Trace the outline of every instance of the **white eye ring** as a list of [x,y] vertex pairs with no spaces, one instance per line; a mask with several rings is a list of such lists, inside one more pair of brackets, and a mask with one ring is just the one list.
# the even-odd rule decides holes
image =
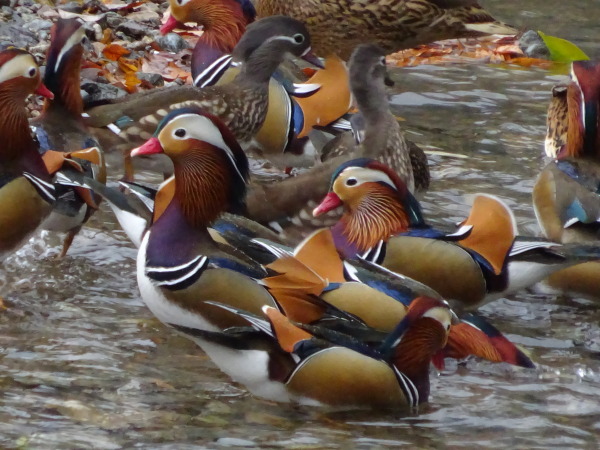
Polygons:
[[347,179],[345,184],[348,186],[355,186],[358,182],[358,180],[356,178],[352,177]]
[[38,70],[37,67],[31,67],[26,71],[25,76],[29,78],[33,78],[38,74]]
[[186,130],[182,128],[178,128],[173,132],[173,136],[177,139],[183,139],[185,138],[187,134]]
[[293,36],[294,41],[296,44],[300,44],[304,43],[305,39],[304,35],[300,33],[298,33]]
[[383,56],[380,61],[380,62],[384,67],[386,64],[386,58],[387,57]]

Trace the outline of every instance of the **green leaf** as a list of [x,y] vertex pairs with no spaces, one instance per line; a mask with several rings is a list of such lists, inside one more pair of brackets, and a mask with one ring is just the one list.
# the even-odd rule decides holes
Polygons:
[[540,31],[538,33],[549,50],[551,58],[554,61],[564,63],[569,63],[575,61],[588,60],[590,59],[581,49],[571,42],[561,38],[547,35]]

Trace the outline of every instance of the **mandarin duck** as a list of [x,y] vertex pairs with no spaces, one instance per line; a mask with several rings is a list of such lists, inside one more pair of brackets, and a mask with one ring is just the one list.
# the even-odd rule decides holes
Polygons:
[[479,194],[476,198],[469,216],[456,233],[445,234],[426,225],[417,201],[397,174],[380,162],[367,159],[359,159],[342,164],[332,178],[331,191],[313,212],[318,215],[341,206],[345,207],[342,218],[330,229],[337,249],[346,259],[361,257],[419,281],[433,288],[445,298],[459,301],[467,309],[474,309],[483,302],[487,302],[532,285],[558,270],[583,262],[596,261],[600,255],[600,248],[588,245],[561,245],[542,239],[517,236],[514,216],[506,205],[493,196]]
[[273,401],[290,402],[316,406],[330,406],[346,408],[397,408],[415,407],[428,401],[430,391],[429,368],[431,357],[445,345],[452,320],[451,312],[445,302],[421,296],[412,303],[408,313],[391,332],[377,342],[367,343],[343,333],[335,332],[323,326],[305,326],[294,322],[274,308],[265,305],[263,318],[224,306],[227,310],[235,312],[250,323],[253,328],[237,328],[216,333],[182,327],[176,329],[191,337],[203,347],[217,366],[234,380],[246,386],[253,394]]
[[204,108],[221,118],[231,130],[237,140],[243,147],[247,148],[265,120],[268,102],[268,90],[270,77],[288,54],[314,61],[310,49],[310,37],[305,26],[296,20],[280,16],[276,16],[250,24],[247,28],[246,32],[234,49],[232,55],[232,64],[241,63],[241,71],[231,83],[219,86],[212,86],[202,89],[191,86],[177,86],[134,94],[110,103],[90,108],[86,111],[90,116],[87,120],[88,124],[95,127],[104,127],[115,123],[121,130],[119,135],[129,142],[140,142],[150,138],[159,121],[171,111],[181,107],[194,105]]
[[10,48],[0,52],[0,113],[3,118],[0,122],[0,134],[3,144],[0,149],[0,260],[19,248],[40,225],[50,212],[55,199],[55,189],[47,168],[38,151],[38,146],[31,136],[24,102],[29,95],[34,93],[51,98],[52,94],[41,82],[39,67],[33,57],[25,51],[14,48]]
[[506,34],[513,35],[517,32],[514,28],[497,21],[474,0],[398,0],[391,2],[383,0],[368,1],[364,0],[259,0],[255,7],[260,18],[281,13],[306,23],[311,34],[315,51],[320,57],[335,54],[347,61],[356,45],[368,42],[377,43],[386,53],[390,53],[439,40],[454,38],[476,37],[491,34]]
[[[32,122],[44,159],[54,172],[60,169],[63,175],[77,171],[81,171],[103,183],[106,181],[106,168],[103,155],[98,143],[92,136],[83,122],[83,102],[80,89],[80,70],[86,37],[83,25],[78,19],[59,19],[53,27],[51,33],[51,42],[48,52],[44,83],[54,93],[54,98],[46,100],[43,113]],[[75,236],[96,209],[99,197],[85,187],[57,185],[57,199],[52,212],[42,226],[47,230],[67,233],[60,256],[65,256]]]
[[[303,73],[282,66],[276,71],[269,84],[269,102],[265,122],[254,138],[253,149],[280,168],[310,166],[314,164],[320,144],[315,145],[310,133],[318,133],[319,137],[327,135],[313,130],[314,126],[324,127],[346,114],[351,106],[350,93],[346,85],[347,71],[342,61],[332,57],[325,61],[325,67],[308,79]],[[186,1],[170,0],[171,15],[160,31],[164,33],[186,24],[194,23],[202,27],[203,32],[195,46],[192,54],[191,69],[194,85],[201,87],[229,83],[239,73],[240,67],[231,65],[231,52],[241,37],[247,25],[254,20],[255,13],[251,3],[232,0],[220,0],[208,2],[204,0],[192,0]],[[337,133],[335,127],[328,130]],[[303,83],[292,83],[294,79]]]
[[[545,237],[561,243],[586,242],[600,244],[600,197],[599,193],[600,179],[600,135],[598,127],[600,92],[600,63],[588,61],[579,61],[572,64],[571,81],[566,88],[560,87],[553,90],[553,96],[548,111],[547,122],[546,155],[554,159],[539,174],[533,189],[533,204],[537,219]],[[600,263],[587,263],[553,275],[547,282],[553,288],[585,294],[596,297],[600,296]]]
[[[237,179],[223,178],[226,174],[241,178],[247,171],[244,155],[218,120],[197,110],[185,109],[172,113],[157,131],[157,136],[133,153],[149,153],[164,152],[173,158],[176,175],[163,183],[157,192],[138,184],[128,186],[138,194],[146,211],[153,210],[150,229],[147,233],[147,214],[132,206],[123,193],[95,183],[92,187],[106,197],[128,235],[141,242],[138,279],[143,297],[154,313],[166,324],[204,330],[227,327],[226,318],[216,319],[209,316],[212,307],[200,299],[212,296],[235,306],[242,302],[236,283],[246,290],[245,301],[256,309],[263,301],[278,305],[291,320],[308,323],[342,317],[343,321],[336,321],[337,327],[348,326],[348,313],[365,325],[387,333],[407,314],[407,308],[417,296],[440,297],[434,291],[418,282],[386,273],[384,277],[371,276],[356,268],[349,271],[354,275],[349,277],[331,239],[317,232],[292,252],[289,248],[269,240],[275,235],[257,224],[230,214],[218,216],[221,210],[228,208],[234,211],[241,209],[243,190]],[[511,362],[506,351],[500,360],[494,344],[483,335],[478,340],[464,341],[460,332],[455,339],[467,353],[495,361]],[[228,148],[235,149],[227,163],[231,166],[235,160],[240,167],[217,176],[216,156]],[[193,210],[213,213],[202,216],[202,235],[198,229],[198,220],[187,216]],[[169,266],[149,266],[149,257],[168,262]],[[172,260],[174,252],[165,252],[165,246],[183,254],[183,259]],[[253,241],[268,250],[261,253],[250,245]],[[232,186],[229,195],[222,190],[228,183]],[[182,205],[182,196],[187,197],[185,209]],[[177,215],[185,215],[184,219],[174,220]],[[521,352],[514,347],[513,356]],[[455,355],[458,350],[447,350]]]

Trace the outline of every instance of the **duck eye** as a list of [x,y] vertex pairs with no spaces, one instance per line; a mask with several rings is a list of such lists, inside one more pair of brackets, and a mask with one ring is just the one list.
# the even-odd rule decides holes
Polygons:
[[177,4],[181,6],[183,4],[183,0],[176,0]]
[[179,138],[182,138],[186,136],[186,130],[181,128],[176,130],[175,129],[174,135]]
[[357,184],[358,182],[356,178],[350,178],[346,181],[346,185],[349,186],[353,186]]
[[303,34],[298,33],[293,36],[294,42],[298,44],[302,44],[304,42],[305,38]]
[[386,60],[385,56],[383,56],[380,61],[381,65],[385,66],[386,64]]
[[27,76],[31,78],[35,77],[37,74],[37,68],[33,67],[31,67],[27,72]]

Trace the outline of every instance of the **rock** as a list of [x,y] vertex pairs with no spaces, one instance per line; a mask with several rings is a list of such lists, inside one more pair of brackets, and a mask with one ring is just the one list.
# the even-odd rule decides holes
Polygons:
[[126,35],[136,39],[140,39],[149,33],[148,28],[140,24],[133,21],[128,20],[128,21],[122,23],[117,27],[117,31],[124,33]]
[[107,26],[110,28],[115,29],[119,26],[124,22],[127,20],[124,17],[117,13],[113,11],[110,11],[105,14],[103,21],[105,22],[105,26]]
[[48,20],[38,19],[34,19],[29,23],[27,24],[27,28],[33,32],[38,33],[43,30],[49,30],[52,26],[52,22]]
[[85,81],[81,86],[82,90],[88,94],[84,98],[84,102],[88,103],[103,100],[110,100],[122,97],[128,94],[127,92],[112,85],[89,81]]
[[533,30],[527,30],[521,37],[518,42],[519,46],[526,56],[532,58],[546,59],[550,59],[550,53],[544,42],[537,32]]
[[144,10],[133,12],[127,15],[128,19],[134,21],[147,23],[151,25],[156,27],[160,26],[160,17],[158,13],[153,11]]
[[57,11],[53,8],[47,5],[43,5],[38,11],[38,16],[39,14],[40,18],[49,20],[57,18],[59,15]]
[[188,44],[182,37],[175,33],[168,33],[168,34],[161,36],[156,39],[157,44],[163,49],[170,52],[177,53],[183,50],[188,48]]
[[61,4],[59,9],[70,12],[79,14],[83,12],[83,5],[77,2],[73,1],[62,5]]
[[159,74],[158,73],[154,73],[136,72],[136,77],[141,80],[144,81],[144,80],[150,83],[151,85],[156,87],[164,85],[164,81],[163,77]]

